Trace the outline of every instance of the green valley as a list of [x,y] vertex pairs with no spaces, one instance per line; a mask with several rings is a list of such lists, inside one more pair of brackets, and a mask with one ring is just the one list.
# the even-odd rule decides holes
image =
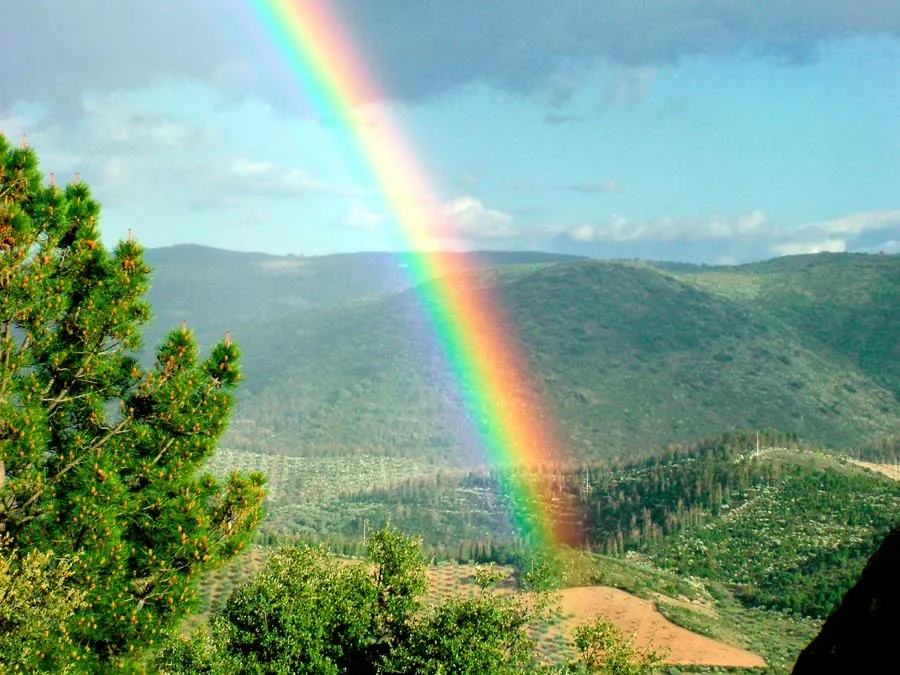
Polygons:
[[[692,444],[667,446],[653,457],[630,463],[592,463],[540,476],[554,491],[574,496],[575,509],[567,516],[579,520],[585,536],[584,549],[562,551],[556,568],[561,588],[614,587],[648,600],[670,621],[733,646],[763,655],[772,673],[788,672],[793,661],[856,577],[887,531],[900,520],[900,483],[856,465],[842,455],[799,445],[796,438],[773,432],[760,434],[758,451],[755,433],[733,433]],[[278,503],[286,497],[277,463],[265,465],[274,479],[271,521],[263,526],[263,539],[271,544],[310,539],[325,542],[337,551],[357,557],[365,553],[364,533],[391,523],[402,531],[422,533],[426,555],[442,563],[428,572],[436,580],[452,572],[454,581],[443,592],[466,592],[464,563],[498,561],[522,572],[529,568],[529,549],[510,525],[510,502],[505,499],[509,470],[452,471],[416,478],[411,476],[424,468],[409,465],[396,459],[395,487],[365,488],[361,484],[393,481],[379,474],[378,457],[356,458],[337,471],[337,459],[327,472],[345,487],[342,492],[309,480],[302,500],[290,507]],[[222,606],[228,592],[256,574],[269,549],[256,549],[206,581],[202,595],[205,612]],[[549,624],[545,640],[549,659],[560,649]],[[281,466],[327,459],[283,458]],[[666,673],[710,672],[671,666]]]

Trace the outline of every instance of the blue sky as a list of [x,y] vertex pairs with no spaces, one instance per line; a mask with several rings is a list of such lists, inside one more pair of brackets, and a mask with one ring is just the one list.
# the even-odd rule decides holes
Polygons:
[[[412,5],[395,0],[341,0],[340,9],[384,96],[357,112],[374,125],[386,115],[401,129],[433,187],[441,214],[455,225],[454,249],[538,249],[593,255],[730,263],[815,250],[900,251],[900,4],[884,0],[759,2],[714,0],[625,2],[433,0]],[[356,159],[345,130],[318,115],[239,0],[161,0],[151,3],[74,0],[64,3],[9,0],[0,9],[0,23],[9,37],[0,44],[0,62],[8,65],[0,86],[0,128],[16,140],[24,133],[40,154],[44,170],[66,180],[78,170],[102,203],[104,235],[111,243],[131,230],[148,246],[196,243],[230,249],[313,255],[347,251],[405,249],[405,241],[366,169]]]

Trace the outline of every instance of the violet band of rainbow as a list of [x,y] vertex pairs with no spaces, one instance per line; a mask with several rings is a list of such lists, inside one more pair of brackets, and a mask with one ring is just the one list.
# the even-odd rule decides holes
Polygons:
[[518,527],[530,546],[551,546],[576,539],[573,527],[558,521],[560,495],[553,509],[546,480],[537,479],[534,469],[558,464],[564,459],[552,418],[528,381],[531,374],[503,308],[489,290],[460,273],[461,255],[443,253],[454,231],[443,218],[424,171],[394,124],[387,118],[374,125],[362,122],[354,110],[378,98],[373,78],[360,66],[364,63],[331,3],[321,0],[250,0],[254,15],[276,47],[306,99],[322,114],[339,122],[340,130],[353,140],[349,145],[377,184],[402,231],[410,253],[404,259],[406,269],[461,392],[490,465],[518,469],[506,486]]

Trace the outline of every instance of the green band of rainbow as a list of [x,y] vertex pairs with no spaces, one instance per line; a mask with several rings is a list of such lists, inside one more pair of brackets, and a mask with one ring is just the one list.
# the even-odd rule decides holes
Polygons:
[[393,124],[388,119],[376,126],[362,123],[354,112],[361,106],[378,98],[370,77],[362,70],[360,58],[329,3],[324,0],[250,0],[253,9],[309,101],[322,114],[334,120],[352,138],[355,151],[376,180],[413,253],[405,260],[414,283],[433,277],[437,281],[416,285],[421,301],[460,386],[467,407],[478,424],[487,459],[493,465],[521,468],[508,491],[517,513],[524,514],[519,525],[533,545],[549,545],[572,539],[572,533],[553,520],[548,495],[527,469],[559,463],[559,448],[551,421],[527,380],[528,370],[502,308],[485,288],[457,276],[461,256],[440,253],[453,233],[442,219],[424,174]]

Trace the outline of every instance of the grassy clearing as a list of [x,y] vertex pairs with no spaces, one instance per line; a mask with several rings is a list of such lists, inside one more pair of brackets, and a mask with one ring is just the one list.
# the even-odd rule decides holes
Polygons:
[[[815,637],[821,626],[821,620],[795,617],[779,612],[756,608],[747,608],[737,601],[723,586],[711,586],[710,590],[716,595],[715,614],[693,611],[685,607],[660,600],[656,602],[657,610],[672,622],[691,631],[761,655],[769,665],[767,672],[776,675],[789,674],[801,650]],[[748,674],[761,672],[757,669],[714,669],[670,668],[665,672],[676,673],[699,673],[722,672]]]
[[648,557],[632,552],[625,559],[568,549],[560,553],[562,563],[564,585],[568,587],[595,585],[607,586],[620,589],[645,599],[651,599],[660,593],[671,598],[681,598],[693,601],[706,602],[712,600],[701,583],[678,575],[670,571],[656,567]]

